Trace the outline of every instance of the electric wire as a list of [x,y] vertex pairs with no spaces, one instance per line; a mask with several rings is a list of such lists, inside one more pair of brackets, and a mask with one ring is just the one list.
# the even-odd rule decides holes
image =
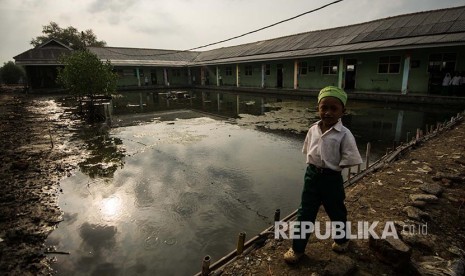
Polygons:
[[188,52],[204,48],[215,45],[233,40],[239,38],[261,31],[275,26],[295,19],[314,12],[321,10],[344,0],[337,0],[330,3],[326,4],[322,6],[305,12],[300,14],[280,21],[252,31],[226,39],[219,41],[200,46],[192,48],[185,50],[174,51],[168,50],[159,50],[162,51],[170,51],[169,53],[155,54],[149,54],[145,55],[141,54],[131,54],[123,53],[116,51],[108,49],[110,48],[104,47],[107,51],[122,55],[129,56],[149,56],[153,57],[158,56],[171,55],[179,53]]

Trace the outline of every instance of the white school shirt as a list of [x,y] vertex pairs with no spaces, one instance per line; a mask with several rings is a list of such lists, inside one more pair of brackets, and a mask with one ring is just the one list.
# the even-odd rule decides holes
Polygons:
[[355,139],[350,130],[343,126],[340,118],[337,123],[324,133],[322,133],[319,124],[321,120],[313,124],[310,128],[305,139],[302,151],[306,156],[306,164],[312,164],[318,167],[331,169],[337,171],[341,171],[343,167],[357,165],[363,163],[356,144]]

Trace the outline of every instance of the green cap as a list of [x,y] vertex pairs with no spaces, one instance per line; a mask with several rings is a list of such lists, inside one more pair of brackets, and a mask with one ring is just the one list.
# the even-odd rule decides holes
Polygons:
[[347,96],[346,92],[342,89],[334,86],[328,86],[320,90],[318,97],[318,103],[320,102],[322,98],[329,97],[329,96],[338,98],[343,104],[345,107],[347,100]]

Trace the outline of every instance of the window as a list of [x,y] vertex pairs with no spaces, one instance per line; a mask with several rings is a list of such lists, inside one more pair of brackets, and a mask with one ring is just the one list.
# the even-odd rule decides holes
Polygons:
[[322,70],[322,74],[325,75],[332,75],[337,74],[338,70],[338,67],[337,60],[324,60],[323,63]]
[[379,58],[378,71],[379,74],[398,74],[400,71],[400,67],[401,57],[399,56],[385,56]]
[[307,62],[299,62],[298,66],[299,70],[298,70],[300,75],[306,75],[308,71],[308,69]]
[[252,71],[253,73],[252,66],[245,66],[245,75],[248,76],[252,76]]
[[225,70],[225,75],[228,76],[232,76],[232,67],[226,67]]
[[270,64],[266,64],[265,67],[265,75],[267,75],[267,76],[271,75],[271,66]]
[[447,53],[441,54],[431,54],[429,58],[428,71],[429,72],[441,72],[439,71],[453,72],[455,71],[456,61],[456,54],[454,53]]

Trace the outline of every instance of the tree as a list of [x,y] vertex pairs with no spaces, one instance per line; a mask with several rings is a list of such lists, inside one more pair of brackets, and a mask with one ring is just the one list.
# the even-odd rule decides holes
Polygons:
[[4,63],[4,66],[0,68],[0,79],[6,84],[17,84],[21,81],[20,80],[25,78],[26,76],[25,70],[20,66],[16,65],[13,61],[9,61],[8,63]]
[[78,50],[68,55],[60,57],[60,62],[64,64],[64,68],[59,68],[58,73],[57,82],[62,85],[72,93],[77,96],[82,96],[109,95],[115,92],[116,90],[117,79],[118,75],[112,71],[112,66],[109,61],[101,62],[96,55],[86,50]]
[[98,41],[96,36],[91,29],[84,31],[79,32],[76,28],[70,26],[64,29],[54,22],[50,22],[50,25],[44,26],[42,32],[44,35],[35,37],[31,41],[32,46],[38,46],[51,39],[55,39],[67,45],[76,50],[82,50],[89,46],[96,46],[101,47],[106,46],[106,41]]

